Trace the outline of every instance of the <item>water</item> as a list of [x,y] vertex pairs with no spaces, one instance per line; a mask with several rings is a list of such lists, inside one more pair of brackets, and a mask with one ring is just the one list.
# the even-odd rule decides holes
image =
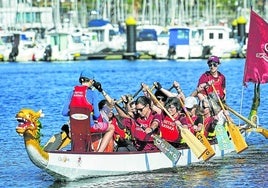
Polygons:
[[[46,116],[41,120],[43,126],[42,133],[42,145],[53,135],[59,132],[62,124],[66,122],[68,118],[60,116],[63,103],[73,86],[77,84],[80,71],[85,68],[92,69],[95,73],[95,79],[101,82],[104,90],[112,97],[116,99],[125,94],[134,94],[143,82],[151,86],[154,81],[158,81],[166,88],[170,88],[174,80],[179,81],[185,94],[189,95],[195,88],[200,74],[207,70],[207,66],[204,60],[176,61],[152,60],[127,61],[123,60],[115,61],[93,61],[58,63],[6,63],[0,64],[1,85],[0,102],[1,111],[0,116],[0,137],[1,147],[0,170],[0,187],[100,187],[215,187],[265,187],[268,183],[266,175],[268,171],[268,142],[261,134],[253,133],[248,141],[249,148],[240,154],[232,153],[222,159],[214,159],[207,162],[167,171],[155,173],[137,174],[123,176],[89,179],[73,182],[54,182],[52,177],[42,171],[31,163],[25,150],[23,140],[15,131],[16,123],[14,116],[21,108],[26,107],[36,110],[42,109]],[[253,84],[249,84],[248,88],[243,89],[242,82],[244,63],[245,59],[224,60],[219,69],[227,77],[227,103],[238,112],[243,94],[242,114],[247,117],[252,102]],[[268,106],[267,99],[268,86],[264,84],[261,88],[261,104],[259,108],[259,118],[262,126],[268,128],[267,110]],[[233,116],[234,121],[239,122],[237,118]]]

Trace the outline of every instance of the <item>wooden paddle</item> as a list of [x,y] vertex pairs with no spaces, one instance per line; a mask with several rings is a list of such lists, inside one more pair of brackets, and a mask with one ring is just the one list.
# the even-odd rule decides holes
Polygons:
[[[233,149],[233,145],[228,135],[223,122],[218,121],[215,127],[215,131],[218,144],[218,145],[221,151],[222,150],[229,149]],[[207,96],[209,106],[211,110],[213,116],[216,116],[216,114],[213,107],[210,96],[209,95],[207,91],[206,86],[204,89]]]
[[267,139],[268,137],[268,130],[264,128],[258,126],[254,123],[234,110],[230,107],[226,105],[224,106],[232,113],[245,122],[252,127],[248,129],[245,130],[248,132],[254,132],[252,131],[260,133]]
[[66,132],[62,131],[64,132],[61,132],[52,136],[44,146],[43,149],[46,151],[52,151],[59,150],[63,148],[68,145],[71,141],[71,139],[67,136]]
[[[229,116],[225,115],[227,121],[228,127],[228,131],[230,134],[232,140],[234,144],[236,152],[239,153],[243,151],[248,148],[248,146],[240,131],[236,125],[231,121]],[[223,110],[225,110],[225,108],[215,88],[213,82],[211,85],[215,94],[216,95],[222,109]]]
[[[199,159],[207,150],[205,146],[187,129],[180,126],[177,127],[180,129],[182,138],[184,139],[186,143],[193,152],[197,157]],[[158,106],[174,121],[175,121],[174,117],[169,113],[167,109],[160,103],[152,92],[147,87],[147,91],[150,96],[154,102],[157,102],[157,106]]]
[[[202,159],[205,161],[209,160],[209,159],[215,155],[215,151],[214,151],[206,137],[203,133],[200,132],[202,131],[198,131],[197,133],[196,131],[196,136],[201,143],[206,147],[207,151],[202,155]],[[186,114],[192,125],[194,125],[194,123],[190,115],[189,114],[189,113],[180,97],[178,97],[180,103],[183,109]]]
[[[138,91],[132,96],[133,100],[142,90],[142,87],[140,87]],[[118,104],[119,104],[124,101],[123,100],[123,99],[121,98],[115,102]]]

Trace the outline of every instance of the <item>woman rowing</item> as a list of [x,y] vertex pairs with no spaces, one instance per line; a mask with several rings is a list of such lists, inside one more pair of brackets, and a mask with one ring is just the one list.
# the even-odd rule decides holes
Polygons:
[[150,99],[145,96],[141,96],[136,99],[135,103],[136,107],[136,110],[138,114],[138,118],[130,125],[129,124],[131,131],[132,135],[135,139],[134,144],[138,151],[146,151],[155,150],[158,148],[154,145],[153,140],[153,134],[158,134],[159,132],[159,127],[162,123],[161,116],[154,111],[152,109],[152,103]]
[[165,107],[173,118],[175,119],[175,121],[172,119],[166,114],[164,112],[162,113],[163,117],[162,125],[160,127],[160,134],[162,137],[164,139],[174,146],[174,147],[178,147],[182,142],[181,141],[182,138],[178,126],[181,126],[180,117],[181,119],[181,112],[180,114],[181,108],[180,103],[177,97],[168,97],[165,103]]

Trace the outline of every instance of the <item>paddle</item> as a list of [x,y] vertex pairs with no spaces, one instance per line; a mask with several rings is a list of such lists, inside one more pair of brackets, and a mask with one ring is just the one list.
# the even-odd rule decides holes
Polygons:
[[232,113],[245,122],[252,127],[246,130],[248,132],[254,132],[252,131],[260,133],[267,139],[268,137],[268,130],[264,128],[258,126],[253,122],[248,119],[237,112],[228,106],[226,104],[225,107]]
[[[134,94],[132,98],[134,99],[142,90],[142,87],[140,87],[138,91]],[[117,99],[116,103],[119,104],[124,101],[123,100],[122,98],[118,100]]]
[[[63,148],[68,145],[71,141],[71,140],[68,135],[67,131],[66,131],[63,129],[65,125],[63,125],[62,128],[62,132],[56,134],[51,137],[48,141],[43,147],[44,150],[46,151],[50,151],[59,150]],[[67,123],[66,125],[68,126]]]
[[[209,159],[215,155],[215,152],[211,146],[209,142],[203,133],[200,132],[202,131],[198,131],[197,133],[196,131],[196,136],[201,143],[206,147],[207,151],[202,155],[202,159],[205,161],[209,160]],[[194,123],[189,113],[180,97],[178,97],[180,103],[183,109],[186,114],[192,125],[194,125]]]
[[[177,125],[179,128],[180,129],[182,138],[184,139],[186,143],[193,152],[197,157],[199,159],[207,150],[203,144],[187,129],[182,127],[178,125]],[[165,108],[157,99],[153,93],[147,88],[147,91],[151,97],[153,101],[157,102],[157,105],[174,121],[176,120],[173,117]]]
[[[243,151],[248,148],[248,146],[243,137],[240,131],[237,126],[233,123],[231,121],[229,117],[230,116],[225,115],[227,122],[228,126],[228,130],[230,134],[231,138],[233,142],[237,153],[239,153]],[[222,109],[223,110],[225,110],[225,108],[215,88],[213,82],[211,85],[215,94],[216,95]]]
[[[158,135],[150,135],[153,137],[155,146],[157,146],[161,152],[162,151],[173,163],[175,165],[180,158],[181,154],[181,152],[179,151],[174,147],[166,141],[163,139]],[[126,114],[129,114],[121,106],[116,103],[115,104],[116,106]],[[129,118],[135,122],[137,124],[143,129],[145,130],[145,128],[141,125],[133,118],[130,115]]]
[[[224,122],[222,121],[218,121],[215,127],[215,131],[218,144],[220,150],[231,149],[233,148],[233,145],[230,139],[224,126]],[[216,116],[216,114],[214,110],[213,105],[212,105],[210,96],[208,94],[206,87],[204,89],[208,99],[209,106],[211,110],[213,116]]]

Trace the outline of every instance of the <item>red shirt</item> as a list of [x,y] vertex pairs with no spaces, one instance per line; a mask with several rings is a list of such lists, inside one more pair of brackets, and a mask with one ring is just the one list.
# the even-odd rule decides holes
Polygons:
[[[207,71],[201,75],[199,79],[198,86],[203,83],[206,83],[211,80],[214,80],[214,85],[217,92],[220,98],[223,99],[225,98],[225,91],[226,83],[225,76],[218,71],[218,77],[213,77],[209,71]],[[206,88],[207,93],[203,90],[200,92],[205,95],[206,95],[214,92],[212,86],[208,86],[210,87]]]

